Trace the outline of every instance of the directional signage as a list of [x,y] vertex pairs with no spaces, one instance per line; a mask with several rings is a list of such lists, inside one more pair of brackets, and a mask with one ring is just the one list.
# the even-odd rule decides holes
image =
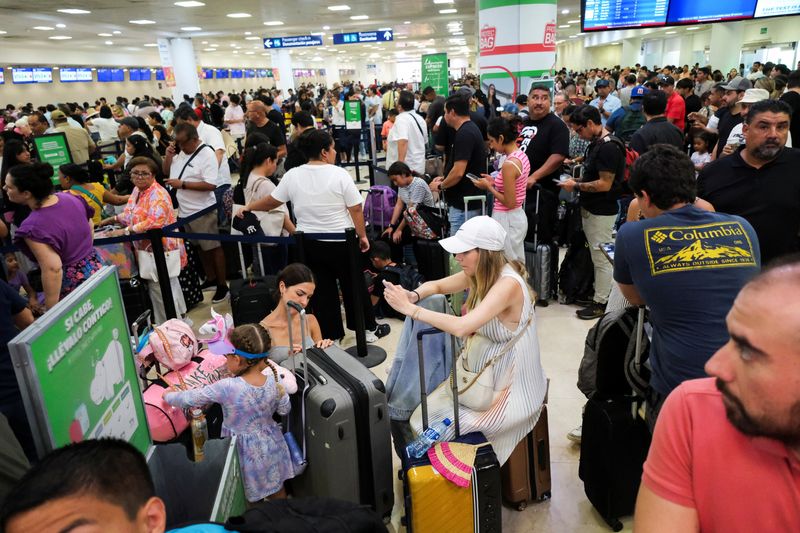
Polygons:
[[315,35],[304,35],[300,36],[277,37],[269,38],[264,38],[264,48],[267,49],[290,48],[316,46],[321,46],[323,43],[322,37]]
[[393,32],[390,30],[385,30],[381,31],[358,32],[333,34],[333,44],[335,45],[380,42],[393,41]]

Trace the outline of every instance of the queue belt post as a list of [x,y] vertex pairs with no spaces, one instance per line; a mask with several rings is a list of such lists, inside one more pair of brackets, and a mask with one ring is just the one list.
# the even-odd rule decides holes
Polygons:
[[294,261],[301,263],[306,263],[305,245],[304,238],[304,233],[301,231],[296,231],[293,235],[295,244],[294,251]]
[[153,254],[161,292],[166,319],[171,319],[178,318],[177,315],[166,261],[162,228],[155,228],[147,231],[148,237],[151,243],[151,247]]
[[353,293],[353,315],[356,338],[356,345],[345,350],[367,367],[371,368],[383,362],[388,357],[384,349],[371,344],[367,344],[366,339],[364,307],[365,303],[361,296],[365,288],[361,287],[364,283],[358,259],[361,253],[356,233],[354,228],[345,229],[346,243],[350,264],[349,268]]

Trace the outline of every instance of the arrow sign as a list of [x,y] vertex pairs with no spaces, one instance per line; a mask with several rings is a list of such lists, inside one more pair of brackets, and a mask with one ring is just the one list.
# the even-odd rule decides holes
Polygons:
[[304,35],[300,36],[290,36],[278,38],[264,38],[264,48],[267,49],[290,48],[316,46],[321,46],[323,43],[321,36],[309,35]]
[[385,41],[392,41],[392,34],[390,31],[386,31],[383,35]]

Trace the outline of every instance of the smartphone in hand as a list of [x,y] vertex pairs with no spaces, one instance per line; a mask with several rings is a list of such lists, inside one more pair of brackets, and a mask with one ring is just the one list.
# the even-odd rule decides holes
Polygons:
[[469,179],[474,182],[482,180],[481,179],[481,177],[476,175],[472,173],[467,173],[466,176]]

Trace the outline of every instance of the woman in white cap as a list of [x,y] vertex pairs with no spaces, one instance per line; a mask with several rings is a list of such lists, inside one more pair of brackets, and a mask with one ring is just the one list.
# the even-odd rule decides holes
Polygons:
[[[487,216],[477,216],[464,223],[455,235],[439,242],[444,249],[454,254],[463,271],[446,278],[425,283],[412,292],[386,282],[385,297],[388,303],[399,312],[466,340],[458,361],[459,417],[461,434],[481,431],[492,444],[501,464],[505,462],[517,444],[531,431],[539,416],[546,392],[546,381],[540,359],[534,312],[535,297],[527,282],[524,264],[517,262],[510,262],[504,253],[506,232],[498,222]],[[468,313],[460,317],[434,311],[415,305],[422,299],[435,294],[450,294],[466,290],[470,290],[467,302]],[[454,416],[449,380],[445,380],[428,398],[428,411],[431,424]],[[421,411],[417,408],[409,422],[417,435],[422,431]],[[454,436],[454,427],[450,425],[444,438],[450,441]]]

